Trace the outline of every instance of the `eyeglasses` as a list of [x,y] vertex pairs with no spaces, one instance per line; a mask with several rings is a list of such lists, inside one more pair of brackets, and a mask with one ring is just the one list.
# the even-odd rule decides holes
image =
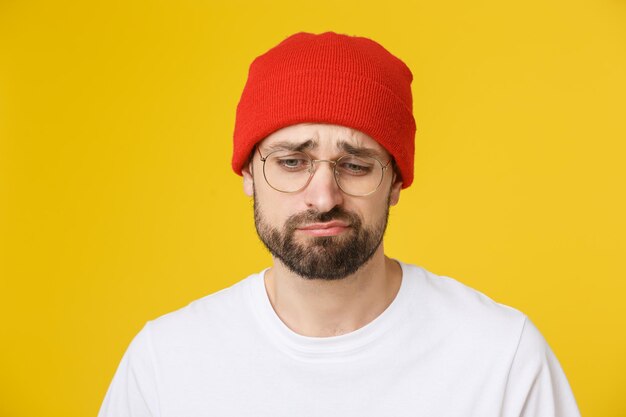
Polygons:
[[385,172],[390,165],[392,160],[390,160],[384,165],[375,157],[346,154],[335,160],[329,160],[313,159],[305,152],[285,150],[277,150],[270,153],[264,158],[259,148],[257,148],[260,158],[263,163],[263,171],[265,179],[269,186],[280,192],[287,193],[292,193],[302,190],[308,185],[316,170],[315,163],[326,162],[332,164],[334,178],[339,188],[345,193],[352,196],[366,196],[375,192],[382,182]]

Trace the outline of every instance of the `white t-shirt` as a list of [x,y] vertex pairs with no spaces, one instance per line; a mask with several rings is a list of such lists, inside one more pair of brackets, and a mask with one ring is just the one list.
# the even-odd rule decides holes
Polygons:
[[384,312],[366,326],[345,335],[319,338],[302,336],[289,329],[277,316],[270,303],[264,285],[264,272],[250,276],[233,286],[196,301],[186,307],[148,323],[131,343],[119,366],[99,413],[100,417],[150,416],[155,417],[265,416],[272,417],[355,416],[493,417],[498,416],[575,417],[579,414],[572,392],[557,360],[536,328],[521,312],[502,305],[450,278],[437,276],[415,266],[402,264],[403,278],[397,297]]

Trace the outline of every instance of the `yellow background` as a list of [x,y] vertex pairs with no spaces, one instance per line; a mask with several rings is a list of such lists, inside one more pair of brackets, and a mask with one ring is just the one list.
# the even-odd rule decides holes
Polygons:
[[626,2],[622,0],[436,1],[151,1],[0,1],[0,417],[53,416],[74,417],[95,415],[125,347],[145,322],[235,282],[269,264],[270,259],[254,233],[250,202],[229,166],[234,112],[251,60],[293,32],[331,30],[374,38],[413,68],[415,111],[418,126],[415,181],[392,212],[386,243],[387,254],[458,279],[495,299],[524,311],[537,324],[563,364],[584,416],[626,416],[626,301],[624,169],[626,129]]

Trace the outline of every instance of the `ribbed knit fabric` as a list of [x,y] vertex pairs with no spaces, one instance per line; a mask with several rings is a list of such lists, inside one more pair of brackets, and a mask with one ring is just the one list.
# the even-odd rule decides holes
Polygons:
[[287,126],[305,122],[343,125],[359,130],[375,139],[394,157],[405,188],[412,183],[413,173],[415,122],[412,113],[411,72],[405,64],[377,43],[369,39],[327,32],[319,35],[303,33],[293,35],[254,60],[250,67],[247,81],[238,106],[234,134],[232,169],[241,176],[241,170],[255,144],[275,131]]

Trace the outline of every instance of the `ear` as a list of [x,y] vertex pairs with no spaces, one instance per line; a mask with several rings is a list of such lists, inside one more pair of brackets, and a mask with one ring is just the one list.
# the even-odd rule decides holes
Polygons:
[[399,175],[397,175],[394,171],[393,184],[392,182],[389,198],[389,202],[390,206],[394,206],[399,202],[400,192],[402,188],[402,181]]
[[245,194],[251,198],[254,194],[254,187],[253,168],[253,164],[251,160],[249,163],[245,165],[242,169],[243,183],[243,189]]

